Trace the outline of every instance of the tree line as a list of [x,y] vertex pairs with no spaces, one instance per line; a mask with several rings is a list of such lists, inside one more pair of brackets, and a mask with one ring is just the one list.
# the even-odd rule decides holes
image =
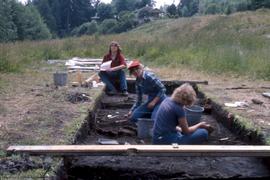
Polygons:
[[46,39],[51,38],[51,34],[47,26],[43,21],[38,10],[34,6],[30,5],[26,7],[14,0],[0,0],[0,42],[4,42],[18,40],[27,40],[25,39],[31,40]]
[[[90,35],[96,33],[105,34],[125,32],[135,27],[142,22],[148,22],[152,14],[155,4],[155,0],[112,0],[110,4],[103,3],[99,0],[29,0],[27,4],[23,5],[16,0],[0,0],[0,42],[4,42],[20,40],[35,40],[46,39],[70,36]],[[173,4],[166,7],[161,7],[160,12],[165,11],[166,17],[174,18],[177,17],[188,17],[196,15],[213,14],[221,13],[228,14],[239,11],[251,10],[255,10],[259,8],[270,8],[270,0],[185,0],[181,0],[178,5]]]
[[198,15],[215,14],[227,14],[227,15],[235,12],[251,10],[255,10],[261,8],[270,8],[270,1],[268,0],[215,0],[181,0],[178,5],[172,4],[171,5],[167,7],[167,12],[170,18],[171,17],[189,17],[198,14]]

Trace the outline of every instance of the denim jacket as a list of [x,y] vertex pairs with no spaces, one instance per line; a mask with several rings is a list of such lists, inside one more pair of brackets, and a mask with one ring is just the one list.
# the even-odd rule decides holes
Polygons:
[[156,74],[146,71],[144,71],[142,77],[143,78],[137,78],[136,81],[136,87],[137,99],[135,103],[131,109],[132,111],[136,108],[141,105],[142,101],[142,98],[143,94],[149,95],[148,96],[148,100],[153,99],[158,96],[161,100],[165,99],[166,95],[165,96],[166,89],[164,85],[161,82],[155,75]]

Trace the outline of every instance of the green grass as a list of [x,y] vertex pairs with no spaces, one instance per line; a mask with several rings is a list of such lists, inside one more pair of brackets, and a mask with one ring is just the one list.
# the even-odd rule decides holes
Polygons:
[[182,68],[188,66],[196,70],[212,73],[234,74],[240,76],[247,76],[257,79],[270,79],[270,39],[266,36],[270,34],[270,10],[260,10],[255,12],[246,12],[233,14],[229,16],[218,15],[173,19],[165,19],[153,22],[137,28],[132,31],[115,35],[100,36],[96,35],[77,38],[68,38],[60,40],[55,40],[35,42],[20,42],[12,44],[2,44],[0,47],[0,72],[16,72],[24,69],[32,64],[43,60],[52,59],[65,59],[76,56],[79,57],[93,57],[102,58],[104,54],[108,51],[108,45],[111,40],[118,40],[122,46],[124,55],[129,58],[140,58],[145,64],[153,66],[170,66]]

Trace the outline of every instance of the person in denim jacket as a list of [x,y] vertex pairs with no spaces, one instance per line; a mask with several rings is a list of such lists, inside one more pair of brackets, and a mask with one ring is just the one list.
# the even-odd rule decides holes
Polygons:
[[[128,114],[128,116],[132,122],[136,123],[137,122],[139,118],[149,118],[153,119],[160,104],[166,97],[165,92],[166,92],[166,88],[165,87],[161,82],[155,75],[155,74],[151,72],[145,71],[139,60],[134,60],[128,65],[129,73],[136,77],[136,91],[137,97],[136,101],[132,107]],[[148,95],[148,99],[144,104],[143,101],[143,94],[144,94]]]
[[106,84],[106,91],[108,95],[113,95],[117,93],[117,89],[115,86],[115,81],[119,80],[120,86],[120,90],[122,94],[123,95],[127,96],[128,94],[127,89],[127,85],[125,73],[123,69],[127,67],[125,59],[122,53],[121,54],[121,49],[119,43],[115,41],[110,42],[109,52],[104,57],[102,63],[104,63],[108,61],[112,61],[111,63],[111,67],[105,71],[100,71],[99,73],[100,79],[101,77],[102,82]]

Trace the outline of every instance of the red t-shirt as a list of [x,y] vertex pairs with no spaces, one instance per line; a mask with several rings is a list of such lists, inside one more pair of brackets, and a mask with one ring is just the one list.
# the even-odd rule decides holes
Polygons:
[[116,58],[114,59],[116,60],[113,60],[112,59],[112,57],[110,53],[106,54],[103,58],[103,59],[102,63],[106,62],[112,60],[112,63],[111,64],[111,68],[121,65],[125,65],[126,67],[126,62],[124,57],[121,53],[117,54]]

